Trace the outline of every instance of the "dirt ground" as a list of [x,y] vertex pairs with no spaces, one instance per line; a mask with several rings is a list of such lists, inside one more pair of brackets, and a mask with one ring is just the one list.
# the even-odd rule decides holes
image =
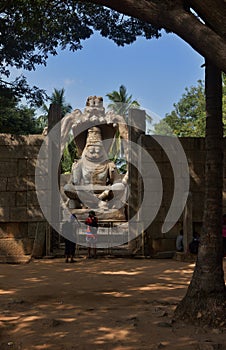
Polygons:
[[[1,297],[0,312],[0,350],[75,350],[99,350],[103,349],[116,350],[167,349],[176,349],[201,349],[205,350],[218,349],[226,349],[226,330],[219,329],[197,328],[180,323],[172,322],[173,311],[180,299],[184,296],[194,268],[194,264],[171,260],[100,258],[95,260],[79,258],[75,264],[66,264],[64,259],[33,260],[28,264],[18,265],[2,264],[0,275],[0,293]],[[223,266],[226,272],[226,260]]]

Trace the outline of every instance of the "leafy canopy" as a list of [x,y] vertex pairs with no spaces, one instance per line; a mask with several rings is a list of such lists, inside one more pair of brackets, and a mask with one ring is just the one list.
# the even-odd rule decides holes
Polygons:
[[[68,135],[70,136],[69,142],[66,143],[62,156],[61,163],[61,170],[63,173],[70,172],[71,170],[72,165],[77,154],[77,149],[75,144],[74,139],[72,134]],[[65,93],[65,88],[59,89],[54,88],[54,90],[50,98],[49,99],[51,104],[56,104],[60,106],[61,108],[61,118],[65,117],[64,116],[72,111],[72,106],[68,103],[66,102]],[[45,104],[44,103],[42,107],[44,114],[40,116],[37,120],[38,123],[41,129],[43,129],[48,126],[48,116],[49,108],[50,107]]]
[[[185,93],[183,93],[181,98],[178,103],[174,103],[174,110],[170,113],[165,116],[160,122],[154,125],[155,133],[165,135],[171,135],[173,134],[180,137],[205,137],[206,117],[205,94],[204,85],[203,81],[199,80],[197,86],[192,86],[189,88],[185,88]],[[226,74],[223,73],[222,78],[223,76],[223,122],[226,126]]]
[[26,106],[20,105],[18,100],[12,94],[11,89],[2,89],[0,96],[0,129],[1,133],[8,133],[20,135],[33,134],[41,133],[41,129],[39,127],[35,118],[35,108],[29,108]]
[[159,30],[155,28],[151,25],[134,18],[122,15],[115,11],[97,5],[71,0],[57,1],[59,0],[2,0],[0,6],[0,14],[1,18],[0,27],[0,75],[6,77],[0,81],[0,85],[6,87],[10,83],[14,93],[18,97],[24,96],[31,101],[33,100],[40,105],[44,96],[44,91],[40,90],[36,87],[30,88],[27,84],[26,79],[22,76],[11,82],[6,79],[10,77],[10,67],[21,68],[27,70],[34,70],[37,65],[46,65],[47,61],[49,55],[57,55],[59,49],[69,48],[70,50],[75,51],[82,48],[82,41],[89,38],[95,31],[99,31],[101,35],[113,40],[118,45],[122,45],[129,44],[135,41],[137,36],[143,36],[148,39],[160,36]]
[[[51,104],[56,104],[60,106],[61,108],[62,119],[68,112],[69,114],[72,110],[72,106],[68,103],[66,102],[65,95],[65,88],[59,89],[54,88],[54,90],[49,100]],[[41,107],[44,113],[38,117],[37,121],[42,129],[43,129],[48,126],[48,117],[49,107],[51,107],[46,105],[48,104],[43,104]]]

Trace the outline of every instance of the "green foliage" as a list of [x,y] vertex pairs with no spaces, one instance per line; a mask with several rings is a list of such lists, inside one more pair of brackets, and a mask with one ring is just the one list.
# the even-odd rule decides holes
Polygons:
[[[191,86],[190,88],[186,88],[184,93],[178,103],[173,104],[175,109],[170,113],[166,115],[160,122],[154,125],[154,130],[155,134],[166,135],[175,135],[181,137],[204,137],[205,135],[206,118],[205,105],[205,98],[204,83],[199,80],[197,86]],[[222,81],[223,85],[222,94],[223,119],[224,129],[224,134],[226,137],[226,75],[224,72],[222,75]]]
[[128,95],[125,85],[121,85],[119,89],[119,91],[115,91],[115,90],[105,95],[113,102],[108,105],[108,108],[114,111],[115,113],[125,117],[129,116],[128,115],[129,109],[134,108],[139,108],[140,104],[136,100],[132,100],[132,95]]
[[[112,110],[117,114],[123,116],[127,121],[129,110],[132,108],[138,108],[141,106],[137,100],[133,100],[132,95],[129,95],[125,86],[121,85],[118,92],[114,90],[110,93],[106,94],[111,102],[107,107]],[[114,138],[112,145],[109,152],[109,158],[114,161],[120,173],[126,173],[127,164],[125,159],[123,156],[124,152],[121,143],[119,131],[117,131]]]
[[127,163],[125,159],[126,158],[117,158],[115,161],[116,166],[119,171],[120,174],[125,174],[127,171]]
[[71,140],[67,143],[65,148],[64,149],[61,161],[61,169],[62,173],[66,173],[71,172],[72,165],[74,161],[77,157],[77,149],[73,139],[73,136],[71,136]]
[[197,86],[191,86],[190,88],[186,88],[184,93],[178,103],[173,104],[175,109],[170,113],[166,115],[158,124],[155,124],[155,133],[158,134],[171,135],[173,134],[177,136],[184,137],[192,137],[205,136],[205,97],[204,86],[203,82],[199,80]]
[[[106,95],[112,103],[108,104],[108,108],[112,110],[117,114],[123,116],[127,121],[129,110],[132,108],[139,108],[140,106],[139,102],[137,101],[132,99],[132,95],[128,95],[126,87],[123,85],[119,86],[119,91],[114,90],[110,93],[106,94]],[[123,152],[122,147],[120,140],[120,135],[118,131],[117,131],[114,138],[111,148],[109,152],[109,158],[113,160],[116,164],[119,161],[121,164],[121,159],[120,154],[124,153]]]
[[10,75],[10,67],[21,68],[27,70],[34,70],[37,65],[46,65],[47,61],[49,55],[57,55],[57,48],[63,49],[68,48],[73,51],[75,51],[82,48],[82,41],[89,38],[95,31],[99,31],[101,35],[113,40],[118,45],[123,45],[132,43],[138,36],[142,36],[148,39],[161,36],[159,30],[148,24],[137,19],[122,15],[117,12],[98,5],[71,0],[58,1],[38,0],[2,0],[0,7],[0,14],[1,18],[0,27],[1,34],[0,39],[1,54],[0,55],[0,74],[6,78],[0,81],[0,85],[4,87],[11,85],[14,90],[14,95],[21,98],[21,94],[27,98],[40,106],[43,97],[45,97],[44,92],[36,87],[30,88],[23,76],[9,83],[8,79]]
[[[71,135],[70,141],[66,143],[61,160],[61,170],[63,173],[70,172],[73,163],[77,153],[77,150],[74,142],[72,137]],[[60,106],[61,108],[61,114],[62,118],[67,114],[71,112],[72,110],[72,106],[68,103],[66,102],[65,95],[65,88],[59,89],[54,88],[54,90],[50,98],[49,99],[51,104],[56,104]],[[50,107],[45,104],[44,103],[42,107],[44,114],[40,116],[39,115],[38,121],[37,119],[39,125],[42,129],[48,125],[48,116],[49,108]]]
[[[69,114],[72,110],[72,106],[66,102],[65,97],[65,90],[64,88],[57,90],[59,89],[54,88],[54,90],[49,100],[51,104],[56,104],[60,106],[61,108],[62,119],[68,112]],[[44,114],[40,115],[37,119],[37,121],[39,125],[40,128],[44,129],[48,124],[48,118],[49,106],[48,106],[45,104],[43,104],[42,107]]]
[[[62,119],[68,112],[69,114],[72,110],[72,106],[68,103],[66,102],[65,97],[65,90],[64,88],[57,90],[59,89],[54,88],[54,90],[50,98],[49,99],[51,104],[56,104],[60,106],[61,106],[61,109]],[[49,108],[45,103],[42,107],[43,109],[46,113],[48,115]]]
[[[158,135],[161,135],[172,136],[173,134],[172,128],[171,128],[165,119],[164,117],[160,122],[154,125],[154,133]],[[173,115],[172,117],[173,120]],[[173,114],[173,112],[171,113]]]
[[12,89],[1,89],[0,98],[0,132],[3,133],[20,134],[20,135],[41,133],[41,131],[37,124],[35,117],[35,110],[19,104],[18,100],[12,96]]

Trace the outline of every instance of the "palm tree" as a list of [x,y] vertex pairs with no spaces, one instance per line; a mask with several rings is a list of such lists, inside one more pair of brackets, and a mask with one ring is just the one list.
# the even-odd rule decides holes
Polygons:
[[[70,135],[70,140],[66,143],[64,151],[62,157],[61,165],[61,169],[63,173],[71,171],[71,167],[75,157],[77,151],[74,143],[72,135]],[[51,104],[56,104],[60,106],[61,108],[61,118],[65,117],[64,116],[72,111],[72,106],[68,103],[66,103],[65,96],[65,90],[64,88],[57,90],[59,89],[54,88],[54,90],[50,98],[49,99]],[[37,120],[40,127],[40,128],[44,129],[48,124],[48,118],[49,108],[50,107],[45,104],[43,104],[42,109],[44,113],[44,114],[40,116]]]
[[[136,100],[132,100],[132,95],[128,95],[126,87],[122,84],[119,88],[119,91],[114,90],[110,93],[106,94],[106,95],[112,103],[108,104],[108,108],[115,112],[117,114],[123,116],[126,120],[128,117],[128,113],[130,108],[138,108],[141,106],[140,105]],[[123,158],[122,153],[123,155],[122,145],[120,141],[120,135],[118,130],[115,135],[114,140],[110,149],[109,154],[110,159],[112,159],[116,164],[120,164],[120,167],[122,164],[122,171],[124,171],[125,165],[125,160],[121,159]]]
[[119,91],[115,91],[115,90],[105,95],[113,102],[108,105],[108,108],[112,109],[115,113],[123,116],[126,117],[128,116],[128,112],[130,108],[139,108],[140,104],[136,100],[132,100],[132,95],[128,95],[125,85],[121,85],[119,89]]
[[[51,104],[56,104],[60,106],[61,108],[62,119],[66,114],[67,114],[71,112],[72,110],[72,106],[65,101],[65,90],[64,88],[57,90],[59,89],[54,88],[54,90],[50,98],[49,99]],[[42,125],[47,126],[48,122],[48,118],[49,106],[48,106],[45,104],[43,104],[42,109],[44,113],[44,114],[39,117],[38,120]]]

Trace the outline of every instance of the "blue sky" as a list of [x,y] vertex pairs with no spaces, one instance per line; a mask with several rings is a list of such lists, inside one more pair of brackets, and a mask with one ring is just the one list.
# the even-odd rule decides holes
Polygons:
[[71,104],[73,108],[84,109],[86,98],[91,95],[103,96],[105,105],[109,102],[106,96],[106,94],[114,90],[119,90],[119,85],[124,84],[127,90],[140,104],[142,108],[152,112],[161,118],[173,110],[173,103],[178,102],[184,92],[185,88],[197,84],[197,80],[204,79],[204,69],[200,67],[204,62],[203,58],[197,53],[186,43],[175,35],[163,33],[162,38],[148,40],[141,38],[131,45],[123,47],[119,47],[111,41],[96,34],[89,39],[83,42],[83,49],[76,52],[60,51],[58,56],[50,57],[46,67],[40,66],[33,72],[23,72],[28,78],[29,84],[36,85],[46,90],[50,96],[54,88],[60,89],[64,87],[67,102]]

